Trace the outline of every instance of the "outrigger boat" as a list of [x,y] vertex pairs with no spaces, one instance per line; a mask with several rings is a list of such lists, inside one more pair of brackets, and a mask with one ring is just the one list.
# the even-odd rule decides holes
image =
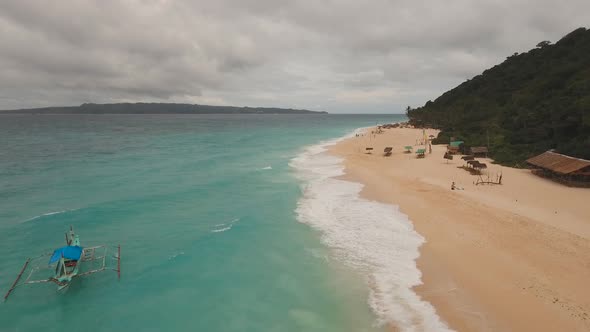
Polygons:
[[[22,285],[51,282],[57,284],[57,291],[61,290],[69,286],[73,278],[110,270],[116,271],[120,280],[121,268],[120,264],[121,254],[121,250],[120,245],[113,247],[102,245],[90,247],[81,247],[79,236],[75,234],[71,226],[70,231],[66,233],[66,246],[54,250],[52,254],[47,254],[32,258],[28,258],[13,284],[4,297],[5,302],[14,289]],[[54,271],[53,276],[45,279],[35,279],[34,275],[39,271],[50,269]],[[33,263],[42,259],[46,259],[49,255],[49,260],[46,266],[39,265],[32,267]],[[25,279],[21,283],[21,279],[29,267],[30,271]],[[109,257],[109,249],[117,250],[113,255]],[[116,268],[110,265],[111,261]]]

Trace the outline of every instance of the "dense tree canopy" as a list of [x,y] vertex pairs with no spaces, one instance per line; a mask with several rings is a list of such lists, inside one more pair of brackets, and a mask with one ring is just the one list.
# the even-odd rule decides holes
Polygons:
[[438,97],[434,102],[430,101],[420,108],[407,110],[412,125],[429,126],[442,129],[435,143],[447,143],[451,136],[465,141],[469,146],[489,145],[492,157],[499,163],[515,166],[522,166],[527,158],[550,149],[569,155],[590,159],[590,30],[579,28],[552,45],[546,41],[540,42],[538,47],[525,53],[511,55],[503,62]]

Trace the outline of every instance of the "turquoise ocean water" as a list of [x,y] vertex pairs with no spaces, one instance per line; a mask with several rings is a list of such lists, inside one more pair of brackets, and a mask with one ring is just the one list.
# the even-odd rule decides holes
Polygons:
[[293,161],[312,145],[350,133],[356,128],[405,120],[401,115],[102,115],[85,116],[72,115],[36,116],[0,115],[0,291],[5,294],[27,257],[39,255],[63,244],[65,232],[71,224],[81,237],[82,245],[122,244],[122,275],[119,281],[115,272],[107,272],[78,279],[63,293],[58,293],[54,284],[34,285],[16,289],[6,303],[0,303],[0,331],[61,331],[68,327],[96,331],[382,331],[377,325],[378,313],[369,304],[371,296],[365,277],[349,265],[331,258],[333,250],[322,236],[322,229],[300,222],[304,180],[293,166]]

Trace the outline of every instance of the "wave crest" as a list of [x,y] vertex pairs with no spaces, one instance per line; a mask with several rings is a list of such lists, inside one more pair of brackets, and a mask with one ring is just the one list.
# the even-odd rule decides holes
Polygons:
[[65,213],[74,211],[77,209],[68,209],[64,210],[51,212],[49,212],[36,216],[33,217],[23,221],[20,223],[25,223],[48,216]]
[[363,184],[336,179],[334,178],[345,173],[341,159],[326,153],[327,147],[343,139],[355,135],[358,131],[343,138],[310,146],[289,163],[296,170],[296,174],[303,182],[303,195],[298,204],[296,211],[299,221],[321,231],[321,241],[332,249],[333,255],[341,261],[359,271],[365,276],[370,288],[369,304],[378,317],[378,325],[393,323],[404,331],[451,331],[440,319],[431,304],[423,300],[411,289],[421,283],[421,274],[416,265],[416,260],[419,256],[419,248],[425,239],[415,231],[407,216],[400,212],[398,207],[364,199],[359,196]]

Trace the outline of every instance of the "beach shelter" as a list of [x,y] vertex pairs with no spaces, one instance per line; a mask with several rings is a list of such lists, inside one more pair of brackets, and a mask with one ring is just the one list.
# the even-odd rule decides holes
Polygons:
[[453,160],[453,155],[447,152],[446,152],[443,157],[443,158],[447,160],[447,164],[448,162],[448,160]]
[[464,141],[451,141],[449,145],[452,147],[456,147],[458,148],[462,143],[463,145]]
[[392,149],[394,148],[390,147],[386,147],[384,150],[384,156],[391,156],[392,152]]
[[460,149],[460,145],[465,143],[463,142],[465,141],[451,141],[447,148],[447,151],[452,154],[458,153]]
[[590,187],[590,160],[573,157],[558,153],[552,150],[549,150],[537,156],[528,159],[527,163],[533,167],[532,172],[537,175],[550,178],[554,180],[565,184],[569,186],[584,187]]
[[417,158],[423,158],[425,157],[426,149],[422,148],[417,150],[416,151]]
[[405,149],[405,153],[411,153],[412,149],[413,149],[412,146],[405,146],[404,149]]
[[471,147],[470,149],[471,155],[473,155],[477,157],[487,157],[488,152],[488,148],[479,146],[480,147]]

